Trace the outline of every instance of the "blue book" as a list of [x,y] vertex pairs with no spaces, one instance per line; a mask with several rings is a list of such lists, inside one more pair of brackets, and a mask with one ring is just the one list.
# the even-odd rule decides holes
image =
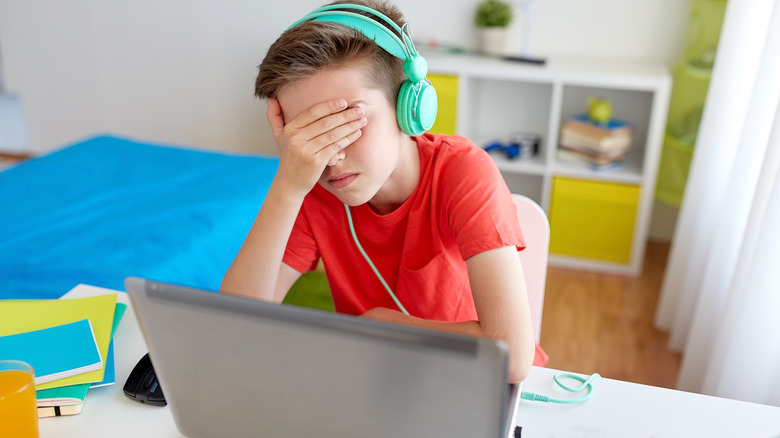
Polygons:
[[601,123],[591,120],[587,114],[581,113],[583,114],[577,114],[572,116],[572,119],[584,123],[590,124],[597,127],[609,130],[616,130],[616,129],[629,127],[632,125],[629,121],[617,119],[611,119],[605,123]]
[[35,373],[35,384],[38,385],[80,374],[101,369],[103,365],[91,323],[87,318],[79,321],[28,332],[9,335],[0,337],[0,359],[14,359],[23,361],[31,365]]
[[[127,304],[122,301],[122,296],[118,294],[118,298],[112,327],[112,338],[109,347],[108,353],[106,357],[104,379],[100,382],[93,382],[90,387],[97,387],[110,385],[115,383],[115,356],[113,344],[113,337],[126,308]],[[126,295],[124,295],[123,299],[126,299]]]
[[90,384],[90,387],[99,387],[111,385],[115,383],[115,356],[113,344],[113,338],[110,343],[106,359],[104,377],[102,381],[98,382],[94,382]]

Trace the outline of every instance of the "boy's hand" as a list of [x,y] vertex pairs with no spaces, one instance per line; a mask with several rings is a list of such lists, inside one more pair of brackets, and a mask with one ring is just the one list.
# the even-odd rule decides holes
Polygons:
[[362,107],[347,108],[346,100],[339,99],[317,104],[305,110],[285,124],[278,101],[274,99],[269,99],[267,116],[280,151],[280,163],[277,177],[288,184],[304,197],[317,182],[326,166],[335,161],[340,151],[358,139],[362,135],[361,128],[367,124]]

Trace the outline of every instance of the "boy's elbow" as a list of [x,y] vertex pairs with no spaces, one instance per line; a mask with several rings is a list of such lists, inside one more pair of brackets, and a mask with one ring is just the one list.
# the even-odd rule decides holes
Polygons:
[[524,381],[528,376],[530,372],[531,368],[531,361],[527,364],[521,363],[517,363],[517,360],[514,364],[510,364],[509,377],[509,383],[519,383]]
[[535,344],[532,339],[530,342],[521,342],[513,348],[510,347],[510,357],[509,380],[510,383],[519,383],[525,380],[529,374],[534,360],[535,350]]

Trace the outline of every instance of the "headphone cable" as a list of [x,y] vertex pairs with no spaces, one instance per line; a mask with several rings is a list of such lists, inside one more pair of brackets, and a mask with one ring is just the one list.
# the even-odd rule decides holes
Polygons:
[[[524,400],[535,401],[548,403],[571,404],[580,403],[589,400],[594,392],[593,381],[601,376],[597,372],[586,378],[573,373],[563,372],[557,372],[553,377],[556,384],[561,388],[570,392],[577,393],[586,389],[589,391],[583,396],[576,399],[555,399],[542,395],[530,392],[522,392],[520,397]],[[579,387],[572,388],[560,380],[564,377],[573,379],[582,383]]]
[[[521,392],[521,398],[525,400],[536,401],[548,403],[573,404],[587,401],[594,394],[593,381],[601,376],[597,372],[586,378],[580,376],[576,374],[565,372],[557,372],[553,377],[556,384],[561,388],[569,392],[577,393],[586,389],[589,391],[583,396],[576,399],[556,399],[530,392]],[[348,223],[351,235],[359,251],[366,261],[381,283],[398,307],[404,314],[409,315],[409,313],[401,303],[386,282],[360,243],[356,233],[349,206],[344,204]],[[576,380],[582,383],[579,387],[573,388],[564,383],[561,379],[565,377]]]
[[344,205],[351,234],[358,249],[373,271],[379,280],[391,297],[398,307],[404,314],[409,315],[409,313],[401,303],[386,282],[358,240],[349,207],[345,203]]

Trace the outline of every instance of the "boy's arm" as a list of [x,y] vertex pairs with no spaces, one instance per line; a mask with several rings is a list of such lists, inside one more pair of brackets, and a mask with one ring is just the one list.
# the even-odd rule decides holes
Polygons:
[[285,123],[278,100],[269,99],[267,116],[280,151],[279,168],[253,225],[238,254],[223,278],[219,291],[270,301],[280,302],[300,274],[282,261],[287,242],[305,197],[317,182],[323,171],[332,159],[361,135],[361,127],[365,125],[362,107],[347,109],[347,101],[339,99],[314,105]]
[[457,322],[434,321],[413,317],[391,309],[376,308],[364,313],[365,317],[465,335],[501,339],[510,346],[510,368],[509,377],[511,382],[519,382],[525,379],[529,373],[535,352],[534,338],[522,267],[515,247],[510,246],[486,251],[475,255],[466,261],[471,286],[479,321]]
[[301,206],[302,200],[290,195],[274,180],[261,208],[239,252],[224,277],[220,286],[221,292],[280,303],[289,289],[301,274],[294,269],[282,262],[286,244]]

